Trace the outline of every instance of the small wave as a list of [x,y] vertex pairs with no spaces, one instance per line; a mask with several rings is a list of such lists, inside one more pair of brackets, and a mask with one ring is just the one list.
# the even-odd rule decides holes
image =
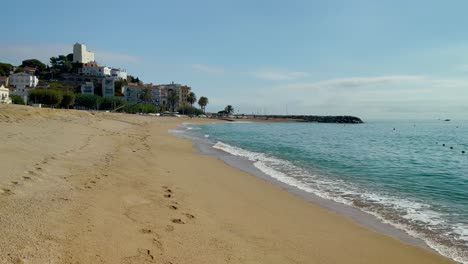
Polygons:
[[366,190],[349,182],[313,173],[295,165],[291,162],[267,155],[263,153],[253,152],[218,141],[213,147],[235,156],[243,157],[253,162],[255,167],[276,180],[326,199],[355,207],[376,217],[382,221],[404,231],[410,235],[423,240],[429,246],[441,254],[463,263],[468,264],[468,225],[448,223],[448,216],[436,211],[429,205],[422,202],[393,196],[389,194],[378,193]]

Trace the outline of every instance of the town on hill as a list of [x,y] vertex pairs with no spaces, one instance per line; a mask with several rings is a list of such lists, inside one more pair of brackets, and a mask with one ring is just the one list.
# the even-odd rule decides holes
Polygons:
[[[37,106],[44,106],[56,108],[66,108],[119,111],[134,113],[178,112],[191,115],[199,115],[204,114],[205,108],[208,103],[208,98],[202,95],[198,100],[190,86],[175,83],[155,85],[151,83],[145,83],[137,77],[131,75],[124,69],[105,66],[96,61],[94,53],[89,51],[85,44],[75,43],[73,47],[73,53],[50,58],[50,64],[46,64],[36,59],[26,59],[18,66],[0,62],[0,103],[27,104]],[[193,107],[197,104],[200,108]]]
[[178,113],[186,115],[206,116],[230,120],[235,119],[280,120],[304,122],[343,123],[363,123],[359,118],[351,116],[317,116],[301,115],[297,116],[283,115],[256,115],[234,114],[234,108],[230,105],[216,113],[206,113],[205,109],[209,101],[205,95],[198,98],[190,86],[175,83],[161,84],[145,83],[137,77],[128,74],[126,69],[105,66],[96,61],[94,53],[88,50],[85,44],[77,43],[73,45],[73,53],[50,58],[50,64],[46,64],[36,59],[26,59],[18,66],[0,62],[0,103],[28,104],[33,106],[57,108],[72,108],[82,110],[116,111],[130,113],[162,113],[168,115],[177,115]]

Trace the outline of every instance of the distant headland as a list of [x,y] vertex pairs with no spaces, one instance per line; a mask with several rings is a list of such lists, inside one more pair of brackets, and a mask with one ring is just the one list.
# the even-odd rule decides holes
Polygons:
[[307,115],[234,115],[233,117],[237,119],[244,119],[267,120],[280,120],[302,122],[328,123],[338,123],[359,124],[364,123],[361,118],[353,116],[329,116]]

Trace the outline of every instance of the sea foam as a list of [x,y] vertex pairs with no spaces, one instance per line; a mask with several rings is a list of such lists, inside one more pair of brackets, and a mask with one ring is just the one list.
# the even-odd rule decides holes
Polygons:
[[[356,185],[342,180],[311,172],[294,164],[289,161],[281,159],[263,153],[253,152],[218,141],[213,148],[226,152],[232,155],[242,157],[252,162],[254,166],[267,175],[281,182],[326,199],[355,207],[378,218],[382,221],[404,231],[410,235],[421,239],[429,246],[441,254],[464,264],[468,264],[468,225],[458,223],[453,226],[448,225],[447,216],[433,209],[432,206],[419,201],[396,197],[389,194],[374,192],[363,189]],[[458,242],[455,248],[454,241]]]

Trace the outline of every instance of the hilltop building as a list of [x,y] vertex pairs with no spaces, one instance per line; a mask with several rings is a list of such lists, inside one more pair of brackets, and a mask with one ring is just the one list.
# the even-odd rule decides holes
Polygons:
[[11,104],[12,102],[11,98],[9,96],[9,89],[4,86],[5,85],[0,85],[0,104]]
[[115,78],[122,80],[127,80],[128,74],[127,76],[127,71],[125,69],[121,69],[113,68],[111,70],[111,75],[114,79]]
[[102,96],[105,97],[114,97],[115,95],[115,79],[113,78],[104,78],[102,81]]
[[84,74],[82,75],[94,76],[103,77],[107,76],[111,76],[111,68],[104,66],[100,66],[97,62],[93,61],[94,62],[84,63],[82,68],[80,69],[80,73]]
[[14,88],[13,92],[11,93],[21,96],[25,102],[27,102],[27,98],[30,90],[36,88],[39,82],[39,80],[36,76],[32,75],[22,72],[18,73],[12,74],[9,77],[9,86]]
[[39,80],[36,76],[21,72],[20,73],[16,73],[9,76],[9,81],[8,81],[10,86],[14,86],[16,88],[26,88],[24,87],[35,88],[38,84]]
[[92,82],[87,82],[81,85],[81,93],[83,94],[94,95],[94,88],[95,90],[94,83]]
[[94,62],[95,60],[94,55],[95,54],[89,51],[88,52],[86,47],[84,44],[76,43],[73,47],[73,62],[80,63],[87,63]]

